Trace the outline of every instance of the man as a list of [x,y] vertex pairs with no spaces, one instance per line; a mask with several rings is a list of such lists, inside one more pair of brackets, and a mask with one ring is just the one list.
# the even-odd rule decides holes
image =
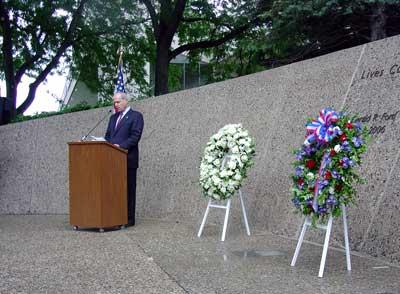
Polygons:
[[111,116],[109,122],[105,136],[106,141],[111,143],[118,147],[128,150],[127,163],[128,170],[127,171],[128,197],[128,226],[135,225],[136,190],[136,179],[139,157],[139,150],[138,146],[141,136],[144,124],[142,115],[140,112],[132,110],[128,105],[127,95],[122,92],[116,92],[113,98],[114,107],[117,112]]

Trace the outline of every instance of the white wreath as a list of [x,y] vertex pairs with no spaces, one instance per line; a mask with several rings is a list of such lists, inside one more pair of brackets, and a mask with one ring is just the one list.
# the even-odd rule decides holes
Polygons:
[[229,124],[220,129],[217,133],[212,136],[206,146],[200,166],[200,183],[204,196],[217,200],[222,200],[230,198],[241,186],[244,179],[246,178],[248,170],[253,164],[253,158],[255,154],[255,145],[254,141],[249,135],[248,131],[243,128],[241,124]]

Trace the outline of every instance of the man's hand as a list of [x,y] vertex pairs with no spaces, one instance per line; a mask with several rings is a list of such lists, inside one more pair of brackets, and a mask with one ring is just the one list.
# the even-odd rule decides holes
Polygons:
[[120,148],[120,145],[119,144],[115,144],[113,145]]

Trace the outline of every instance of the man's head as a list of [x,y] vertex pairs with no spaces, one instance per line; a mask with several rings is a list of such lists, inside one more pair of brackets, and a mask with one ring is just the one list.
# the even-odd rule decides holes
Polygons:
[[117,92],[113,97],[114,108],[115,108],[117,112],[123,112],[128,106],[128,101],[127,96],[126,94],[121,92]]

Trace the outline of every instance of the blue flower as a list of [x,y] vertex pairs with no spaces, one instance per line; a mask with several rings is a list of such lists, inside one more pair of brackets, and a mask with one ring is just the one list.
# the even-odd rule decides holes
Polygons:
[[336,205],[337,201],[335,197],[332,195],[330,195],[326,201],[326,205],[331,206],[332,206]]
[[351,150],[351,147],[348,141],[344,141],[341,146],[343,151],[348,152],[352,151]]
[[353,143],[356,148],[358,148],[363,144],[363,140],[361,138],[357,137],[353,137],[352,140]]
[[327,208],[324,206],[318,206],[318,211],[321,215],[322,214],[327,212]]
[[347,169],[349,166],[353,166],[354,164],[354,162],[347,157],[343,157],[340,162],[343,168]]
[[297,152],[296,153],[296,160],[301,161],[303,157],[304,153],[305,152],[299,151]]
[[362,130],[362,126],[360,122],[357,122],[354,124],[357,131],[361,131]]
[[324,164],[325,167],[329,165],[331,163],[332,159],[329,155],[329,152],[328,155],[325,159],[325,166]]
[[303,174],[304,166],[297,166],[295,169],[295,174],[297,177],[301,176],[302,172]]
[[322,180],[324,181],[320,181],[319,184],[319,189],[321,190],[325,188],[329,183],[329,181],[327,180]]
[[316,152],[316,149],[309,146],[305,146],[304,149],[304,153],[308,156],[309,156]]
[[301,204],[300,200],[296,197],[297,198],[293,198],[292,201],[293,203],[297,208],[301,206]]
[[331,173],[333,178],[336,179],[341,179],[341,176],[336,170],[332,170]]

